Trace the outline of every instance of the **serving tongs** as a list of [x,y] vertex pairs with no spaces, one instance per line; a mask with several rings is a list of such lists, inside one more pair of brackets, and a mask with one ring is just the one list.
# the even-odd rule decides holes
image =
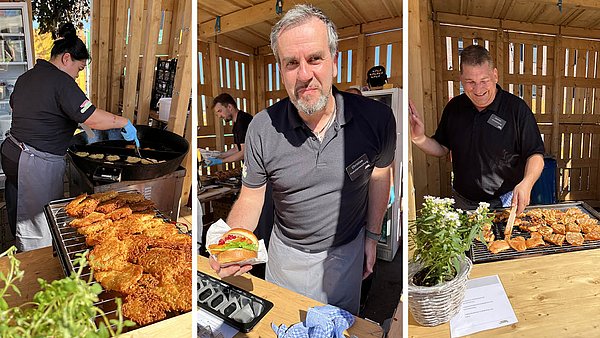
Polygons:
[[505,241],[511,238],[513,228],[516,216],[516,211],[517,207],[516,205],[511,207],[509,216],[505,229],[504,233],[505,237]]

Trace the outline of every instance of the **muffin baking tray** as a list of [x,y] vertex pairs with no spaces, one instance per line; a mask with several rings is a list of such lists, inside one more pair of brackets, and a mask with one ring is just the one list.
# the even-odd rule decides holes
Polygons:
[[222,319],[231,326],[242,332],[249,332],[268,312],[273,307],[273,303],[236,287],[226,282],[217,279],[198,271],[198,306]]

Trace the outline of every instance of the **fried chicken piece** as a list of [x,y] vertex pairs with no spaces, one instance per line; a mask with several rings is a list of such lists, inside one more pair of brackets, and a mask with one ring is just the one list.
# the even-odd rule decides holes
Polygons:
[[123,208],[119,208],[111,212],[106,216],[114,221],[115,221],[128,216],[132,214],[132,210],[128,207],[121,207]]
[[143,272],[143,268],[139,265],[128,263],[126,267],[122,270],[112,270],[95,272],[94,276],[99,283],[107,290],[112,290],[127,294],[135,286],[142,276]]
[[534,225],[529,222],[525,221],[523,221],[519,227],[521,230],[529,232],[537,232],[539,228],[542,225]]
[[144,196],[142,194],[138,193],[119,193],[117,197],[115,197],[127,203],[136,203],[145,200]]
[[521,236],[518,236],[508,240],[508,243],[510,247],[517,251],[521,252],[526,250],[527,248],[525,238]]
[[77,228],[77,232],[85,236],[89,236],[101,231],[107,228],[108,227],[112,226],[112,220],[110,219],[104,219],[104,220],[97,222],[94,223],[88,226]]
[[83,193],[74,198],[74,199],[65,206],[65,210],[68,214],[68,211],[75,208],[76,207],[87,198],[87,193]]
[[126,204],[126,202],[122,200],[116,198],[112,198],[114,199],[107,200],[101,203],[97,206],[96,211],[108,214]]
[[117,233],[118,231],[118,226],[117,228],[114,223],[110,226],[104,227],[95,232],[86,235],[86,245],[91,246],[96,246],[113,238],[118,239]]
[[540,228],[538,230],[539,233],[544,237],[551,235],[553,233],[553,229],[551,227],[547,226],[540,226]]
[[185,257],[185,253],[180,251],[166,248],[153,248],[149,250],[138,259],[138,263],[144,268],[144,271],[155,275],[167,274],[168,275],[180,273],[185,268],[184,264],[186,263]]
[[585,240],[600,240],[600,231],[591,231],[593,232],[586,233],[584,237]]
[[552,228],[554,233],[564,235],[566,231],[565,231],[566,229],[564,224],[556,223],[554,224],[552,224],[551,227]]
[[88,255],[89,266],[96,271],[119,270],[125,269],[129,263],[127,261],[129,257],[128,243],[126,241],[122,241],[115,237],[111,237],[95,246]]
[[85,217],[91,213],[95,210],[99,202],[97,199],[87,198],[75,206],[65,209],[66,213],[70,216],[80,218]]
[[556,245],[561,246],[563,245],[565,239],[565,235],[561,234],[553,233],[548,236],[544,236],[544,240],[548,242],[552,243]]
[[155,203],[153,201],[149,200],[143,200],[143,201],[135,203],[129,204],[129,208],[130,207],[132,211],[137,212],[143,211],[151,209],[155,207]]
[[600,231],[600,227],[598,224],[590,222],[585,222],[587,223],[580,224],[583,233],[587,233],[591,232]]
[[69,223],[69,226],[76,228],[85,227],[93,224],[93,223],[101,221],[105,219],[106,215],[102,213],[96,212],[92,212],[86,216],[82,218],[78,218],[73,220]]
[[162,299],[168,306],[170,310],[181,311],[190,311],[192,308],[192,273],[191,264],[188,264],[186,269],[185,269],[179,273],[170,275],[170,277],[161,279],[161,283],[153,291],[162,298]]
[[488,248],[489,250],[492,254],[496,254],[503,251],[507,250],[511,247],[510,246],[506,240],[497,240],[493,242],[492,242]]
[[101,203],[112,199],[116,197],[118,194],[118,192],[114,191],[109,191],[107,192],[101,192],[93,194],[89,197],[96,199]]
[[166,317],[166,311],[169,307],[167,303],[163,301],[161,297],[155,293],[149,290],[143,290],[128,295],[125,299],[122,309],[123,314],[138,324],[143,325],[160,320]]
[[161,238],[166,239],[178,234],[177,228],[173,225],[165,222],[159,219],[155,219],[156,221],[153,220],[149,227],[143,230],[141,233],[149,237],[156,238]]
[[566,232],[573,232],[580,233],[582,229],[580,225],[575,223],[568,223],[570,224],[566,224],[565,229]]
[[508,218],[510,213],[509,210],[505,210],[507,209],[500,211],[495,213],[495,216],[493,222],[498,223],[506,221]]
[[575,215],[580,214],[583,212],[578,208],[569,208],[566,210],[566,214],[569,215]]
[[571,244],[571,245],[578,246],[583,244],[584,240],[584,236],[579,232],[567,232],[565,236],[567,242]]
[[525,240],[526,244],[527,249],[528,248],[532,248],[545,245],[545,243],[541,234],[537,232],[532,232],[530,238]]

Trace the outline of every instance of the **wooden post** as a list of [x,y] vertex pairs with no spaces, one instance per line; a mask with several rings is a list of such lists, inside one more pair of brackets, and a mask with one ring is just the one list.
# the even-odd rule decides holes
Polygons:
[[261,111],[267,107],[265,95],[265,89],[266,85],[265,78],[265,63],[263,54],[257,57],[256,72],[256,85],[257,91],[256,95],[257,99],[257,112]]
[[[172,104],[169,117],[168,129],[182,136],[184,132],[191,91],[192,68],[191,43],[191,15],[185,15],[182,31],[182,43],[180,47],[172,98]],[[186,13],[191,13],[191,0],[185,0],[182,6]]]
[[145,23],[145,32],[148,33],[143,54],[143,60],[138,103],[138,109],[137,124],[147,124],[148,120],[155,70],[155,57],[159,32],[159,28],[161,15],[161,0],[148,0],[148,4]]
[[366,79],[365,81],[366,73],[366,58],[367,44],[366,46],[367,40],[364,34],[360,34],[357,39],[356,56],[356,85],[362,86],[366,84]]
[[144,8],[144,2],[132,0],[130,7],[130,15],[129,36],[127,48],[126,75],[125,80],[123,100],[123,116],[134,122],[136,102],[140,48],[143,31],[142,22],[142,15]]
[[[91,46],[91,51],[92,59],[101,58],[101,54],[99,52],[98,35],[99,37],[100,7],[100,1],[93,1],[92,4],[92,18],[91,33],[92,37]],[[91,86],[91,93],[90,98],[93,104],[97,101],[98,97],[98,74],[99,62],[91,62],[91,74],[90,78]]]
[[[562,68],[564,72],[564,60],[561,56],[562,51],[561,43],[562,35],[558,34],[555,38],[554,44],[553,63],[553,107],[552,116],[553,120],[552,127],[552,147],[553,153],[556,157],[558,163],[560,159],[560,116],[562,115],[563,101],[563,90],[561,82],[563,75]],[[557,191],[560,191],[559,187],[560,185],[560,178],[559,169],[557,166],[556,175],[556,185]],[[568,174],[564,173],[562,174],[566,175]]]
[[[218,47],[217,43],[213,42],[209,42],[209,54],[211,78],[212,78],[211,85],[213,98],[217,96],[221,90],[219,80],[219,76]],[[220,151],[224,151],[223,125],[221,120],[215,117],[214,122],[216,141],[216,149]],[[214,115],[212,111],[209,111],[209,113]]]
[[496,37],[495,64],[497,69],[498,75],[498,82],[501,87],[505,88],[504,81],[504,60],[505,62],[504,47],[505,43],[504,38],[504,32],[502,28],[497,28]]
[[110,84],[111,88],[108,107],[109,111],[115,114],[119,113],[120,92],[121,86],[121,77],[123,74],[124,52],[125,48],[125,36],[127,27],[128,3],[126,0],[116,0],[114,15],[114,23],[113,46],[112,61],[111,80]]
[[257,64],[256,60],[257,56],[253,54],[249,54],[248,75],[248,81],[249,79],[248,87],[250,95],[249,102],[250,115],[254,115],[259,112],[258,108],[257,99],[257,71],[256,73]]
[[[180,205],[185,206],[189,198],[191,191],[193,178],[197,177],[195,174],[193,159],[193,153],[197,151],[192,145],[197,143],[192,141],[192,137],[196,134],[191,132],[197,129],[193,127],[192,120],[192,114],[187,114],[186,123],[187,127],[185,131],[185,137],[190,143],[190,150],[186,155],[183,161],[183,165],[186,170],[186,175],[183,182],[181,199],[180,200]],[[192,201],[193,204],[196,201]]]
[[104,60],[96,63],[98,63],[98,75],[97,79],[98,83],[98,96],[96,102],[94,102],[97,107],[107,110],[108,86],[108,81],[109,57],[110,22],[111,12],[111,3],[108,1],[100,2],[99,15],[99,28],[98,45],[99,59]]
[[172,57],[176,57],[179,53],[181,47],[180,45],[182,41],[180,40],[182,27],[183,23],[188,18],[184,18],[190,13],[185,11],[186,6],[182,1],[178,1],[174,4],[173,11],[173,16],[172,22],[170,39],[169,46],[169,55]]

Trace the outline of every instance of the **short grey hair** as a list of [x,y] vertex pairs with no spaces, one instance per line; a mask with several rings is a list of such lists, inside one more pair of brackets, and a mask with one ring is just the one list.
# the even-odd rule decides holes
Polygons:
[[338,44],[338,36],[335,24],[333,22],[323,11],[309,4],[299,4],[290,9],[272,28],[270,36],[271,44],[271,48],[276,59],[277,63],[279,63],[279,56],[277,51],[279,34],[289,28],[297,26],[306,22],[312,18],[316,18],[322,21],[327,27],[329,49],[332,56],[336,55]]

